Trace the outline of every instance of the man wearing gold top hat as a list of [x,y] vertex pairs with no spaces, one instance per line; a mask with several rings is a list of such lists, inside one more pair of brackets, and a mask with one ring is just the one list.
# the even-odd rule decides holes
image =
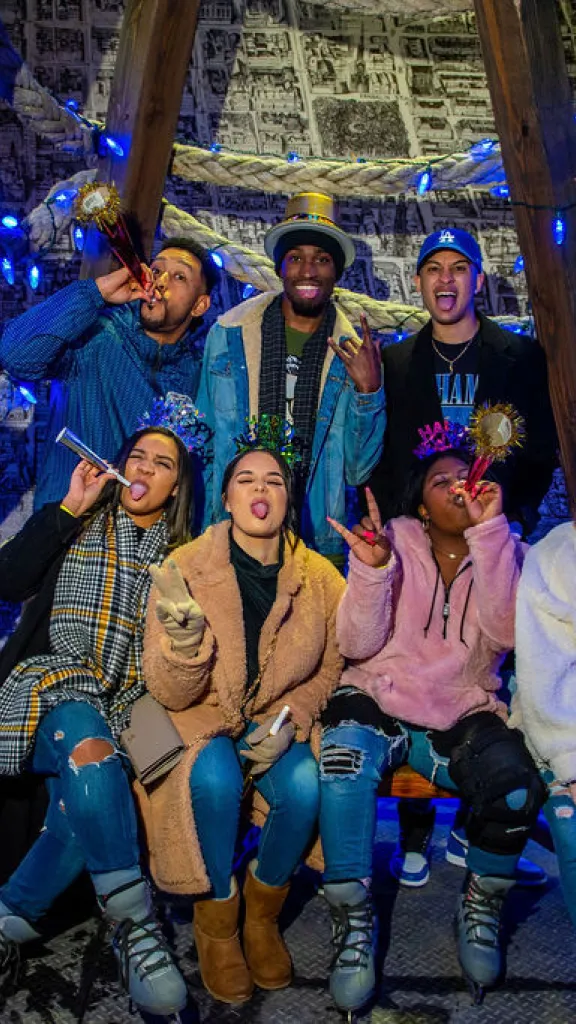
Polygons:
[[205,349],[197,403],[213,432],[214,457],[206,472],[205,526],[223,517],[220,489],[224,468],[235,454],[234,437],[245,431],[247,419],[268,414],[287,418],[301,447],[302,461],[297,468],[301,532],[305,542],[338,563],[344,558],[340,539],[326,521],[326,515],[346,517],[346,488],[364,483],[379,460],[385,423],[385,406],[379,350],[363,318],[360,338],[333,298],[334,285],[355,258],[353,241],[335,222],[332,198],[319,193],[301,193],[289,199],[284,219],[267,232],[264,242],[266,253],[272,258],[283,289],[278,293],[266,293],[248,300],[217,319],[209,333]]

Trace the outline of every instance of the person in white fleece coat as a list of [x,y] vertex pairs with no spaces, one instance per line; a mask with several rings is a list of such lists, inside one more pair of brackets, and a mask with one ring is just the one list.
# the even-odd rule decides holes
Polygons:
[[517,690],[513,700],[510,725],[521,728],[548,787],[549,797],[544,808],[554,841],[567,908],[576,927],[576,525],[572,522],[559,525],[527,553],[517,595],[516,635],[516,668]]

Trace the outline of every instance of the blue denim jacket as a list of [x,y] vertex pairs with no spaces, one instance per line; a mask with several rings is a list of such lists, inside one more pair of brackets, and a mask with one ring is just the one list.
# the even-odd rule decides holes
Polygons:
[[49,419],[46,432],[47,442],[38,473],[34,505],[36,510],[49,502],[63,500],[77,457],[53,441],[58,432],[66,425],[104,459],[114,459],[120,446],[135,429],[156,398],[172,390],[195,398],[200,365],[200,354],[195,344],[196,336],[187,334],[175,345],[160,345],[140,326],[140,302],[112,306],[105,303],[94,280],[75,281],[27,311],[7,325],[0,339],[0,365],[10,374],[23,381],[51,379]]
[[[326,521],[327,514],[344,523],[347,517],[346,489],[365,482],[380,459],[386,420],[383,387],[371,394],[358,394],[342,363],[330,350],[325,361],[302,519],[302,536],[306,543],[327,556],[340,555],[344,547],[340,538]],[[243,432],[248,418],[257,414],[261,345],[261,323],[265,309],[275,296],[269,293],[246,301],[218,319],[209,332],[204,352],[197,403],[213,433],[211,458],[205,472],[205,502],[204,527],[223,518],[220,487],[226,465],[236,454],[233,438]],[[338,309],[333,336],[351,335],[355,329]]]

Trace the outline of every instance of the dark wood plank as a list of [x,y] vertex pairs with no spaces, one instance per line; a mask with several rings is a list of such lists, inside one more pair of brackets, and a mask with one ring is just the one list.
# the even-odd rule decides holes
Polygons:
[[507,179],[514,204],[514,213],[539,339],[547,354],[551,396],[572,508],[576,503],[576,207],[565,212],[567,231],[564,246],[555,245],[552,227],[554,208],[576,204],[576,136],[572,100],[555,0],[475,0],[477,23]]
[[[145,255],[149,257],[156,227],[180,109],[184,84],[194,42],[199,0],[127,0],[108,110],[107,129],[124,149],[124,158],[111,155],[99,162],[99,181],[114,181],[120,192],[124,208],[135,216],[141,228]],[[106,244],[95,237],[95,230],[91,229],[81,273],[82,277],[95,276],[111,268]]]
[[425,777],[418,774],[409,765],[404,765],[393,772],[384,775],[378,789],[378,796],[388,796],[396,798],[421,798],[443,797],[454,798],[457,794],[453,791],[447,790],[430,783]]

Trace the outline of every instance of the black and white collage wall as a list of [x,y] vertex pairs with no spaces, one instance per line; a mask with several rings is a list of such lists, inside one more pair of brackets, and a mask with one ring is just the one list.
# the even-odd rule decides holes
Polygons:
[[[373,0],[373,11],[346,9],[342,0],[317,5],[295,0],[203,0],[182,103],[177,140],[207,147],[216,142],[225,148],[260,154],[347,159],[426,156],[463,151],[495,130],[473,13],[437,17],[397,16],[378,13],[378,0]],[[524,275],[513,270],[519,252],[510,205],[488,193],[468,188],[432,193],[423,202],[412,193],[383,199],[341,199],[339,205],[340,222],[355,237],[359,258],[341,283],[377,298],[418,305],[412,281],[415,256],[424,235],[438,226],[454,225],[471,229],[479,238],[489,274],[480,305],[488,314],[526,314],[529,309]],[[62,102],[75,98],[86,117],[105,120],[124,6],[121,0],[0,0],[0,16],[13,44],[39,82]],[[38,404],[31,407],[15,384],[0,374],[0,541],[13,534],[30,511],[36,468],[44,442],[47,383],[36,387]],[[80,158],[54,148],[0,100],[0,216],[13,211],[21,218],[41,202],[52,185],[85,167]],[[172,176],[166,181],[165,197],[230,239],[261,251],[264,230],[282,215],[287,196],[189,182]],[[5,322],[75,278],[80,262],[68,233],[42,258],[40,287],[32,292],[22,267],[17,267],[14,286],[0,281],[0,322]],[[558,1],[571,79],[576,80],[574,61],[575,3]],[[560,478],[548,498],[546,514],[551,522],[568,514]],[[241,300],[241,286],[228,277],[215,304],[215,313]],[[0,605],[0,636],[5,635],[14,619],[15,609]]]

